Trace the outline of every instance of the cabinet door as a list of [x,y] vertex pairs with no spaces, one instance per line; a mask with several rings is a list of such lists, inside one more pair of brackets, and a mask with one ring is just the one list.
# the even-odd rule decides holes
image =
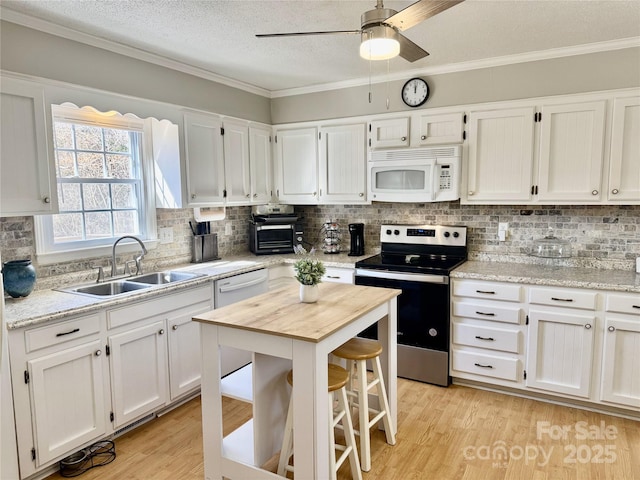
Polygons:
[[105,383],[103,376],[103,363],[99,339],[91,342],[29,361],[27,365],[29,370],[33,418],[32,418],[36,452],[36,464],[40,466],[62,455],[75,450],[82,445],[106,434]]
[[212,309],[209,304],[207,307],[181,313],[169,318],[167,325],[169,332],[169,380],[171,401],[200,386],[201,368],[200,323],[192,321],[193,316]]
[[608,200],[618,200],[640,202],[640,97],[620,98],[614,100],[612,135],[611,140],[610,171],[608,195]]
[[586,398],[590,396],[590,383],[592,368],[595,321],[595,315],[571,313],[556,311],[530,310],[529,339],[527,353],[527,375],[526,386]]
[[226,195],[226,204],[247,205],[251,202],[250,181],[249,154],[249,131],[248,124],[244,122],[238,122],[225,120],[223,140],[224,148],[224,168]]
[[419,146],[424,146],[457,143],[463,143],[463,113],[454,113],[452,114],[428,115],[420,116],[419,120],[418,131],[414,139]]
[[606,320],[604,336],[604,345],[602,375],[601,400],[624,405],[640,409],[640,318],[624,317],[611,317]]
[[47,119],[51,118],[50,109],[45,105],[44,90],[41,86],[32,83],[6,77],[2,77],[0,84],[0,159],[0,216],[7,216],[55,213],[57,203],[52,195],[55,184],[54,170],[50,165],[50,149],[52,138],[47,133]]
[[252,203],[267,203],[271,200],[272,194],[272,159],[271,150],[272,146],[271,139],[271,129],[265,127],[249,126],[249,147],[250,169],[251,191],[251,199]]
[[409,136],[409,117],[404,117],[392,119],[376,120],[370,122],[369,127],[370,136],[369,145],[372,149],[405,147],[409,146],[410,139]]
[[218,117],[194,113],[184,113],[184,128],[187,172],[187,189],[189,206],[221,205],[224,201],[224,176],[222,122]]
[[160,321],[119,334],[109,336],[112,393],[112,401],[114,412],[114,428],[118,428],[165,404],[167,399],[167,351],[164,321]]
[[568,201],[597,202],[601,199],[603,160],[605,101],[564,105],[547,105],[542,107],[538,188],[538,199],[542,201]]
[[366,199],[366,164],[365,141],[365,124],[323,127],[320,134],[320,203],[364,203]]
[[281,201],[289,203],[312,204],[318,204],[318,177],[317,128],[303,128],[301,129],[284,130],[277,132],[276,141],[276,149],[279,179],[278,196]]
[[463,194],[465,203],[481,203],[494,202],[503,203],[530,202],[531,194],[534,151],[533,145],[534,133],[534,107],[526,107],[504,110],[472,112],[469,116],[469,131],[468,160],[466,169],[467,187]]

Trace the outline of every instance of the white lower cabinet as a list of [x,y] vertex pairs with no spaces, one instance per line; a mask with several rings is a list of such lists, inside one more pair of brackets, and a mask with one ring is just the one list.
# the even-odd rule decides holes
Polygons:
[[640,411],[640,299],[638,295],[610,294],[607,297],[603,348],[601,390],[601,400],[634,408]]
[[191,321],[192,316],[210,310],[209,306],[198,311],[177,314],[168,318],[168,358],[169,372],[170,400],[174,400],[200,386],[201,368],[200,323]]

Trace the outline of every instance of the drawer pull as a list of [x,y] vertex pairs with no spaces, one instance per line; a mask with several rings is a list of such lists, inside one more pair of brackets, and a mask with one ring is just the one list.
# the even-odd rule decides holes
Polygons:
[[475,366],[482,368],[486,368],[493,369],[493,366],[491,365],[486,365],[478,363],[474,363]]
[[615,327],[613,326],[609,326],[608,329],[609,332],[613,332],[615,331]]
[[490,312],[486,312],[476,311],[475,313],[479,315],[490,316],[495,316],[495,313]]
[[640,309],[640,305],[632,305],[632,308],[639,309]]
[[335,276],[327,275],[326,278],[333,279],[340,279],[340,277],[339,276]]
[[494,341],[495,339],[491,337],[484,337],[477,335],[476,334],[475,338],[480,340],[489,341]]
[[575,300],[568,298],[569,299],[555,297],[551,297],[551,300],[565,302],[572,302]]
[[79,332],[81,330],[78,328],[76,328],[70,331],[56,334],[56,337],[59,337],[68,335]]
[[490,291],[476,290],[477,293],[484,294],[489,294],[494,295],[497,293],[494,291]]

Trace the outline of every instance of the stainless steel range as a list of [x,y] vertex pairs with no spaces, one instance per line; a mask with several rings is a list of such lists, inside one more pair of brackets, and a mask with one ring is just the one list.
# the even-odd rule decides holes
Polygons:
[[[398,376],[443,386],[449,386],[449,333],[450,327],[449,272],[467,260],[467,228],[458,226],[406,225],[381,225],[381,254],[356,262],[355,284],[402,289],[402,293],[398,298]],[[377,338],[376,325],[360,334],[369,338]]]

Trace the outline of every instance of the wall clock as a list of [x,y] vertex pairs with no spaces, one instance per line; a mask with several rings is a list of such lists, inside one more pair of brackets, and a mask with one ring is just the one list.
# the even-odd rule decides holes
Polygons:
[[427,101],[429,94],[429,87],[425,80],[418,78],[412,78],[406,82],[402,88],[402,98],[405,104],[411,107],[417,107],[422,105]]

